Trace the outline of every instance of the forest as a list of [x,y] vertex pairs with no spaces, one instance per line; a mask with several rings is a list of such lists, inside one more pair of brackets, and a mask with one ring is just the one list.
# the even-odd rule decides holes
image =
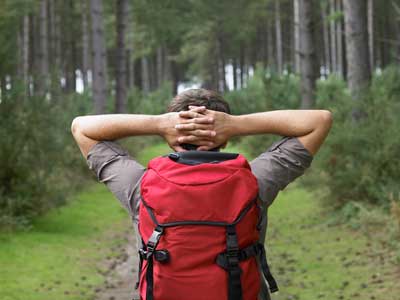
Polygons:
[[[93,177],[72,138],[70,128],[73,117],[86,114],[129,113],[161,114],[165,112],[168,102],[178,93],[188,88],[202,87],[220,92],[230,104],[234,114],[283,109],[327,109],[333,113],[334,124],[330,134],[307,175],[298,184],[332,209],[332,223],[346,224],[356,230],[373,226],[385,228],[383,243],[395,251],[394,262],[400,264],[400,41],[400,2],[396,0],[224,0],[217,1],[167,0],[0,0],[0,232],[30,231],[38,219],[53,211],[70,206],[70,200],[93,183]],[[249,157],[255,157],[279,137],[248,136],[232,140],[233,149],[243,149]],[[122,141],[133,155],[140,155],[142,149],[163,143],[160,138],[134,139]]]

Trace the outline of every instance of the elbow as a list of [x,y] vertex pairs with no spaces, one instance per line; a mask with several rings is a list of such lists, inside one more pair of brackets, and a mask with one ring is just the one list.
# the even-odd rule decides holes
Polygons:
[[75,117],[72,122],[71,125],[71,131],[72,135],[76,136],[75,135],[80,131],[80,123],[81,117]]
[[320,117],[320,125],[328,130],[330,129],[333,123],[333,114],[328,110],[321,110],[319,111]]

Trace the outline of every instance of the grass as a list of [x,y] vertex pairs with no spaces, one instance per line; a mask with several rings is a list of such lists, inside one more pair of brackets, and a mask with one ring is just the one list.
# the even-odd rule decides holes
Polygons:
[[317,299],[354,299],[400,300],[400,277],[399,269],[391,261],[392,252],[377,241],[369,238],[359,231],[355,231],[344,225],[330,225],[329,209],[323,207],[319,199],[312,194],[300,188],[294,188],[284,192],[279,196],[269,210],[269,221],[268,246],[270,259],[282,292],[272,298],[273,300],[300,299],[312,300]]
[[83,300],[91,299],[95,291],[95,287],[103,282],[106,269],[103,261],[121,251],[114,251],[118,247],[125,244],[124,231],[130,228],[126,214],[113,197],[102,184],[97,186],[75,197],[68,205],[53,211],[34,222],[32,230],[0,234],[0,290],[1,300],[62,300],[66,299]]

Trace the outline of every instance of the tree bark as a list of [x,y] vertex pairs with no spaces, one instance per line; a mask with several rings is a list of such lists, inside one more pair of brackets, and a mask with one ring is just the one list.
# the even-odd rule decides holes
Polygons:
[[28,88],[29,56],[29,18],[26,14],[22,18],[21,26],[19,34],[19,60],[18,75],[22,83],[27,95]]
[[323,31],[324,51],[324,63],[325,61],[324,67],[325,71],[325,75],[329,74],[331,71],[331,61],[330,52],[329,33],[327,11],[328,6],[325,1],[325,3],[321,3],[321,11],[322,23]]
[[275,62],[274,53],[274,48],[273,29],[272,22],[270,21],[268,21],[267,28],[267,48],[268,62],[268,66],[271,72],[274,68],[274,60]]
[[302,16],[300,19],[300,37],[302,41],[300,50],[301,56],[301,107],[304,109],[308,109],[313,107],[315,102],[315,84],[317,76],[316,71],[316,56],[314,44],[314,28],[312,10],[312,0],[300,0],[299,4],[300,14]]
[[225,64],[225,60],[223,50],[223,40],[221,35],[220,32],[217,36],[216,42],[217,58],[218,78],[218,91],[222,93],[226,91],[227,89],[226,81]]
[[141,64],[142,78],[142,91],[146,96],[150,91],[150,82],[149,69],[149,65],[148,58],[145,56],[144,55],[141,59]]
[[[354,100],[359,100],[362,93],[369,83],[371,78],[371,74],[369,62],[368,31],[367,33],[367,4],[365,0],[344,0],[345,22],[346,44],[346,50],[348,65],[348,85]],[[353,118],[357,119],[361,116],[360,111],[356,108],[353,112]]]
[[335,12],[335,0],[329,0],[331,22],[330,20],[330,35],[331,49],[330,54],[331,52],[331,69],[332,73],[336,73],[337,71],[337,54],[336,35],[336,31],[335,20],[331,18],[334,16]]
[[127,20],[127,16],[128,0],[117,0],[116,5],[116,29],[117,33],[116,50],[116,105],[115,109],[117,113],[125,113],[127,110],[126,87],[126,51],[125,44],[126,36]]
[[282,36],[281,20],[280,5],[280,0],[275,0],[275,20],[276,40],[276,48],[277,70],[278,74],[282,74],[283,70],[283,57]]
[[242,89],[244,86],[244,77],[245,69],[244,71],[245,65],[244,67],[245,61],[244,62],[245,53],[244,46],[242,42],[240,45],[240,49],[239,66],[239,74],[240,88]]
[[[343,35],[342,37],[343,29],[343,24],[342,19],[340,19],[336,21],[336,25],[337,53],[337,73],[341,76],[343,76],[344,70],[343,63],[344,65],[343,58]],[[336,11],[342,11],[342,0],[336,0]]]
[[78,62],[77,45],[77,41],[74,33],[76,29],[75,16],[75,1],[73,0],[63,2],[66,4],[66,10],[67,14],[66,17],[66,21],[68,25],[67,29],[65,33],[66,39],[65,51],[66,51],[64,64],[65,70],[65,80],[66,78],[65,92],[70,93],[76,92],[76,72],[78,68]]
[[164,66],[163,57],[163,48],[162,46],[158,46],[157,49],[156,57],[157,79],[157,87],[161,87],[163,80],[163,64]]
[[294,12],[294,49],[295,53],[294,57],[295,63],[295,72],[298,73],[300,72],[300,42],[301,44],[300,35],[300,30],[299,23],[300,19],[299,8],[299,0],[294,0],[293,5],[294,3],[294,8],[293,6]]
[[92,26],[91,25],[92,37],[92,60],[93,66],[92,70],[93,74],[93,93],[95,113],[100,114],[105,113],[106,108],[107,90],[107,82],[106,78],[107,74],[106,67],[106,52],[104,32],[103,21],[103,9],[101,0],[90,0],[90,10]]
[[374,8],[374,4],[373,0],[368,0],[368,27],[368,36],[369,54],[369,58],[371,72],[374,68],[374,13],[373,15]]
[[82,78],[84,91],[88,88],[88,72],[90,67],[89,48],[90,44],[89,35],[88,12],[88,9],[87,0],[81,0],[81,17],[82,23],[81,21],[82,29]]
[[47,12],[47,0],[41,0],[40,4],[39,21],[39,40],[38,63],[39,69],[37,81],[37,95],[44,97],[48,90],[48,80],[49,72],[48,57],[49,59],[48,52],[48,34],[47,17],[48,19]]
[[238,89],[237,67],[237,60],[235,56],[232,61],[232,67],[233,83],[233,89],[236,90]]

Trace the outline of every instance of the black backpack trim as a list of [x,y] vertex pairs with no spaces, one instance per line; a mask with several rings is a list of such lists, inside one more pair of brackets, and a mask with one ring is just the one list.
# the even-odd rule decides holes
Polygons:
[[168,157],[172,160],[178,163],[189,165],[198,165],[204,163],[217,163],[229,160],[236,159],[239,154],[235,153],[216,152],[212,151],[186,151],[184,152],[174,152],[164,156],[164,157]]

